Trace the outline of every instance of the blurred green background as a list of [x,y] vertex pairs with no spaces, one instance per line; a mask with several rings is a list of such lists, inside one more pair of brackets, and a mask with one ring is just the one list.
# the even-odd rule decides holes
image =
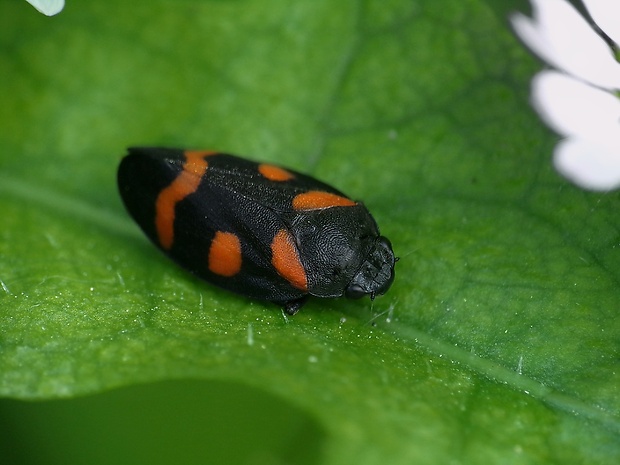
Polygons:
[[264,392],[235,383],[192,381],[170,381],[115,390],[100,395],[74,399],[42,402],[26,402],[6,399],[0,402],[2,463],[53,464],[169,463],[200,464],[208,463],[279,464],[293,463],[304,464],[321,463],[321,453],[324,431],[311,417],[294,406]]

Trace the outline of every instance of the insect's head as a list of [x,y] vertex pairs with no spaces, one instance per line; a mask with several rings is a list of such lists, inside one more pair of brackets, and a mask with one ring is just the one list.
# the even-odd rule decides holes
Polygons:
[[345,291],[346,297],[356,299],[369,294],[372,300],[377,295],[382,295],[389,289],[394,279],[394,265],[397,260],[394,255],[390,241],[383,236],[379,236],[364,262],[347,287]]

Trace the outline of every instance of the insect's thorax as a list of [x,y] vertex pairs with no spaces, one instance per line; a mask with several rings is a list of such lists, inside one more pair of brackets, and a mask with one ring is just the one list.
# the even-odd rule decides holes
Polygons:
[[[374,246],[379,233],[378,229],[374,221],[369,221],[370,217],[365,207],[361,204],[354,207],[335,207],[318,210],[293,213],[291,220],[291,226],[308,278],[308,289],[311,295],[323,297],[335,297],[342,296],[347,285],[359,270]],[[347,215],[342,214],[342,208],[347,209]]]

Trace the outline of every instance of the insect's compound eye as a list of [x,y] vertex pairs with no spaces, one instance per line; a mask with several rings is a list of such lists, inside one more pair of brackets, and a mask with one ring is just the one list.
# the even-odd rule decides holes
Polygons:
[[345,295],[346,297],[352,299],[358,299],[364,297],[367,293],[364,288],[362,288],[359,284],[353,283],[346,288]]

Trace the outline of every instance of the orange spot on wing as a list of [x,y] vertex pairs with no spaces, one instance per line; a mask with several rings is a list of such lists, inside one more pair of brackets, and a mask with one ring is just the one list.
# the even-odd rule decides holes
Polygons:
[[282,229],[275,236],[271,245],[272,253],[272,263],[279,275],[285,279],[294,287],[305,292],[307,289],[307,277],[299,256],[297,249],[291,236],[286,230]]
[[357,204],[350,199],[331,193],[320,191],[309,191],[293,197],[293,208],[296,210],[311,210],[327,208],[339,206],[353,206]]
[[217,231],[211,243],[208,258],[208,269],[215,274],[222,276],[229,277],[236,275],[241,269],[242,262],[241,245],[239,238],[235,234],[227,232]]
[[258,169],[259,173],[267,179],[273,181],[286,181],[294,178],[295,176],[290,172],[282,168],[273,165],[265,164],[259,164]]
[[196,191],[202,178],[206,172],[208,165],[204,157],[215,152],[197,151],[186,151],[184,154],[186,158],[183,171],[176,177],[172,183],[161,191],[156,200],[155,223],[159,242],[162,247],[167,250],[171,248],[174,241],[174,232],[175,210],[176,204],[188,196]]
[[187,159],[192,158],[202,158],[208,156],[217,154],[218,152],[210,150],[184,150],[184,155]]

